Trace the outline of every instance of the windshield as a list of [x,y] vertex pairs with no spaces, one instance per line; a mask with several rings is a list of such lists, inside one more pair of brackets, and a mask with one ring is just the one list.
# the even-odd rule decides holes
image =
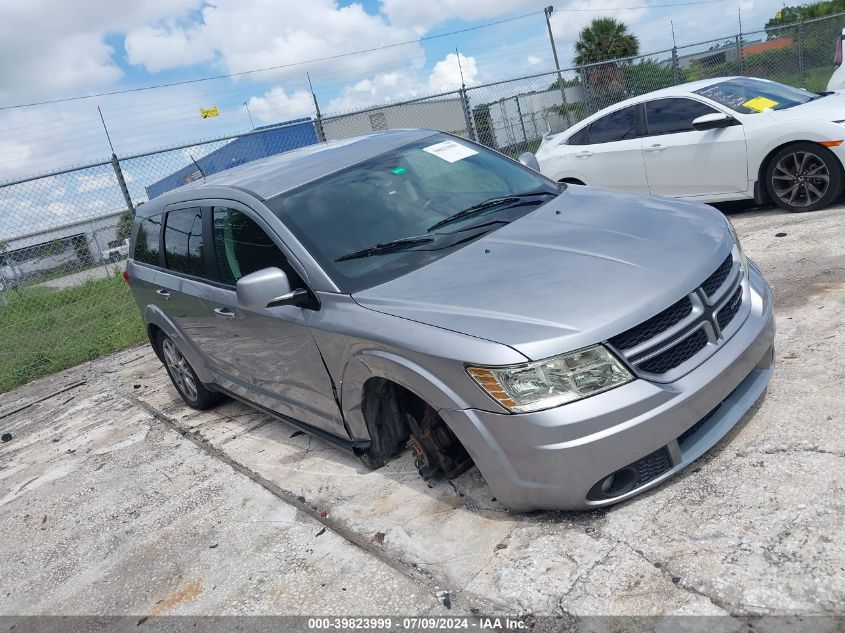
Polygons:
[[737,112],[745,114],[756,113],[768,109],[778,110],[785,109],[808,102],[820,95],[775,82],[752,78],[736,78],[714,84],[694,92],[712,100]]
[[385,153],[268,200],[267,205],[285,224],[308,250],[343,292],[354,292],[379,284],[421,267],[531,211],[558,193],[558,186],[532,171],[492,151],[445,134],[434,135]]

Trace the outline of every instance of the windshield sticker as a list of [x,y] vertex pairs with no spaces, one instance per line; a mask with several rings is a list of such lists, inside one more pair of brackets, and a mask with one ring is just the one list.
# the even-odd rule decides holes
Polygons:
[[398,166],[393,168],[389,171],[395,175],[401,175],[405,173],[406,173],[407,169],[402,166]]
[[757,112],[761,112],[765,110],[770,109],[778,105],[780,103],[774,100],[761,96],[759,96],[744,102],[743,105],[748,108]]
[[445,141],[423,148],[423,150],[448,162],[453,163],[478,153],[478,152],[468,147],[453,141]]

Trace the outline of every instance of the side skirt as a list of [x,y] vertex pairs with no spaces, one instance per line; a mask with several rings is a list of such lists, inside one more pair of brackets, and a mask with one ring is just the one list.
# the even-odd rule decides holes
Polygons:
[[358,451],[366,449],[369,445],[369,441],[354,441],[332,435],[324,430],[274,411],[240,396],[214,383],[213,388],[218,391],[226,395],[266,414],[274,418],[297,428],[324,441],[340,448],[354,453]]

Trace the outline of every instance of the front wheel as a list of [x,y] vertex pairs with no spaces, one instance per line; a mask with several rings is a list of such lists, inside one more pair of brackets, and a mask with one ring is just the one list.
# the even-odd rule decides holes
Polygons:
[[842,169],[836,156],[826,148],[813,142],[801,142],[784,147],[773,156],[767,166],[765,176],[766,187],[771,198],[778,206],[792,212],[804,212],[817,210],[826,207],[839,197],[842,190]]

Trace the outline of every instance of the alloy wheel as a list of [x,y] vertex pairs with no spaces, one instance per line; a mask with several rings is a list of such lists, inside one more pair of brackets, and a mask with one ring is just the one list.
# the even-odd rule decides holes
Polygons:
[[806,151],[796,151],[782,157],[775,166],[771,178],[771,182],[774,193],[780,200],[790,206],[799,208],[808,207],[820,201],[826,194],[830,186],[830,174],[824,160],[816,154]]
[[174,382],[181,393],[192,402],[197,401],[198,397],[198,392],[195,380],[191,369],[188,363],[176,346],[168,337],[162,342],[162,349],[166,363]]

